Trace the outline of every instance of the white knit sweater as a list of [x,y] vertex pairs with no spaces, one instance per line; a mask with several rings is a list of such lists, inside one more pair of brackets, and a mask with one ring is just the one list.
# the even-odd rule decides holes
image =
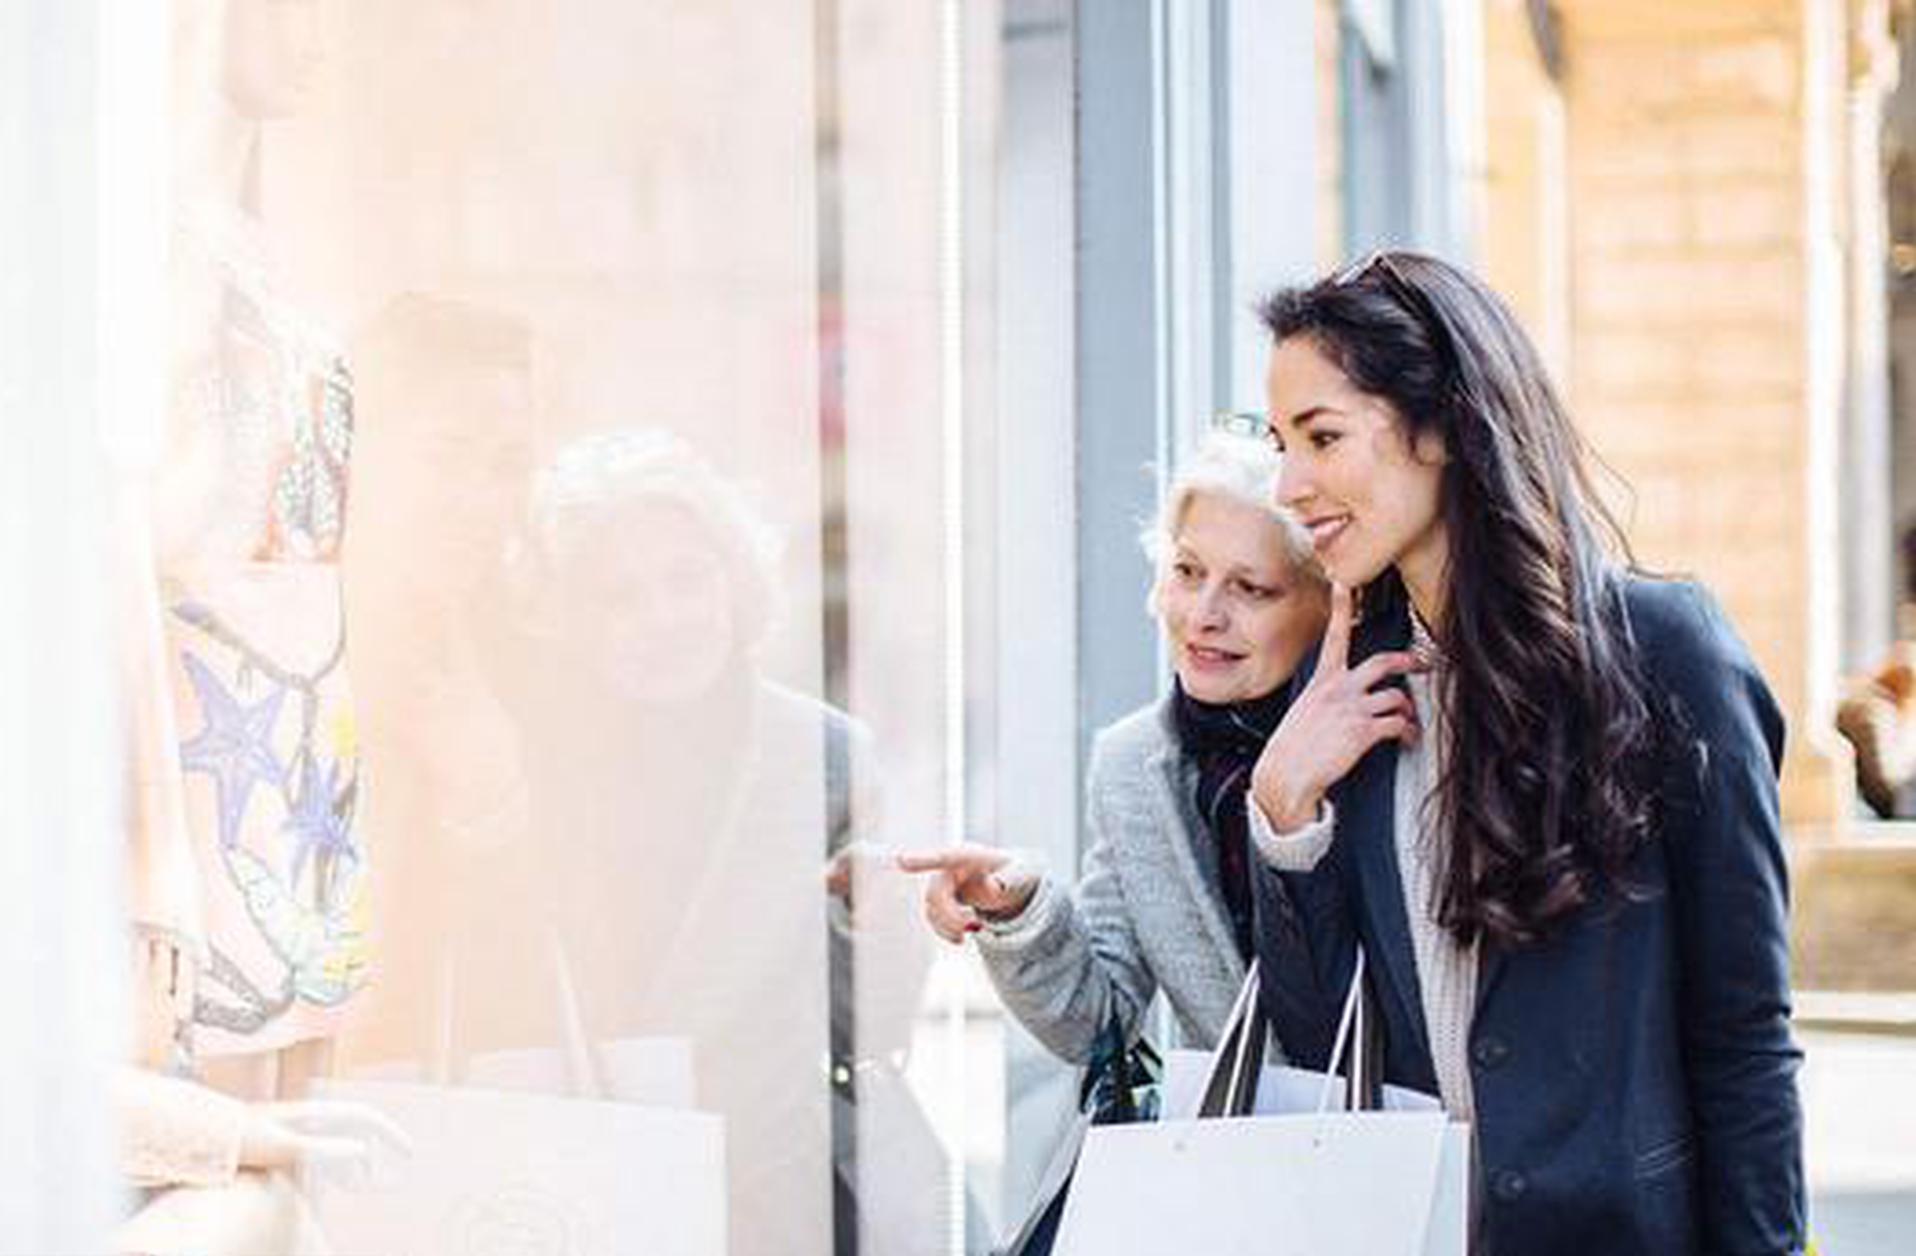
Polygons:
[[[1477,948],[1460,946],[1436,921],[1438,845],[1449,837],[1429,822],[1435,808],[1431,795],[1441,771],[1440,758],[1447,734],[1432,691],[1433,672],[1407,678],[1423,733],[1416,746],[1399,747],[1394,784],[1394,837],[1432,1062],[1445,1110],[1454,1118],[1469,1123],[1475,1114],[1468,1052],[1477,981]],[[1251,836],[1263,859],[1278,871],[1305,872],[1312,870],[1330,847],[1335,829],[1335,810],[1327,804],[1317,820],[1290,834],[1278,834],[1252,795],[1247,795]],[[1412,643],[1423,652],[1429,649],[1427,637]]]

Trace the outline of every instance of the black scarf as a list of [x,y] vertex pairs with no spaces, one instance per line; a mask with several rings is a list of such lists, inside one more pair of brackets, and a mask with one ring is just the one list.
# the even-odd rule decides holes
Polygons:
[[1252,770],[1261,751],[1289,707],[1290,685],[1262,698],[1230,704],[1210,704],[1191,697],[1177,683],[1173,697],[1175,725],[1182,750],[1198,767],[1195,807],[1216,850],[1222,891],[1240,955],[1248,962],[1254,950],[1250,864],[1250,844],[1246,801]]

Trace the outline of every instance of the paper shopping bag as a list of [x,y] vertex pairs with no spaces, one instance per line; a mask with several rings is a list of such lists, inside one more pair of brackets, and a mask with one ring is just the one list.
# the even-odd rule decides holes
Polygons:
[[314,1097],[369,1104],[400,1126],[413,1146],[411,1156],[375,1161],[370,1172],[312,1169],[304,1176],[321,1223],[339,1252],[403,1256],[445,1256],[481,1252],[550,1253],[554,1256],[606,1256],[630,1252],[658,1256],[723,1256],[727,1249],[725,1122],[718,1114],[692,1111],[691,1044],[679,1039],[593,1040],[586,1032],[564,947],[548,935],[561,1046],[465,1055],[456,1049],[449,1016],[441,1023],[437,1049],[427,1068],[386,1070],[387,1079],[328,1080],[317,1085]]
[[1464,1256],[1464,1222],[1438,1189],[1449,1162],[1447,1143],[1457,1128],[1440,1114],[1374,1112],[1213,1119],[1093,1128],[1087,1134],[1054,1249],[1055,1256],[1189,1256]]
[[307,1184],[320,1222],[338,1252],[398,1256],[447,1256],[475,1252],[534,1252],[581,1256],[632,1252],[658,1256],[723,1256],[727,1248],[723,1119],[710,1114],[471,1088],[376,1082],[328,1082],[319,1087],[321,1097],[373,1105],[403,1127],[413,1145],[412,1155],[376,1162],[368,1176],[335,1177],[322,1169],[307,1173]]
[[1257,1000],[1258,972],[1254,964],[1218,1045],[1194,1080],[1167,1077],[1167,1111],[1196,1112],[1196,1118],[1088,1131],[1054,1250],[1057,1256],[1083,1256],[1120,1250],[1131,1256],[1179,1256],[1190,1251],[1290,1256],[1464,1256],[1468,1242],[1469,1128],[1446,1117],[1429,1098],[1379,1085],[1380,1040],[1367,1004],[1363,957],[1360,952],[1326,1074],[1263,1065],[1268,1029]]
[[[1261,1068],[1251,1109],[1246,1115],[1290,1115],[1315,1112],[1324,1096],[1326,1081],[1324,1073],[1286,1065],[1266,1064]],[[1211,1053],[1180,1048],[1165,1053],[1162,1098],[1163,1119],[1182,1120],[1196,1119],[1211,1064]],[[1381,1111],[1441,1111],[1440,1099],[1422,1092],[1386,1084],[1381,1087]],[[1335,1076],[1329,1080],[1332,1107],[1346,1110],[1346,1079]]]

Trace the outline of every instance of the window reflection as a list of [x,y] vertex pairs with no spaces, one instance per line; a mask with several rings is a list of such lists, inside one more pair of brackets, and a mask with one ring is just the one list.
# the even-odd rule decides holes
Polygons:
[[[175,0],[175,405],[147,481],[129,497],[152,533],[128,588],[152,588],[144,703],[146,810],[171,838],[139,846],[148,1000],[142,1079],[162,1077],[224,1126],[147,1124],[162,1152],[271,1126],[294,1149],[255,1164],[243,1151],[195,1179],[161,1165],[126,1241],[144,1250],[931,1253],[987,1228],[975,1202],[953,1203],[952,1097],[924,1058],[942,1031],[916,893],[887,851],[939,835],[942,645],[914,616],[950,582],[917,485],[938,482],[937,451],[900,420],[937,389],[936,187],[899,198],[880,191],[937,117],[887,102],[883,84],[938,72],[930,15],[872,5]],[[826,703],[827,632],[839,704]]]

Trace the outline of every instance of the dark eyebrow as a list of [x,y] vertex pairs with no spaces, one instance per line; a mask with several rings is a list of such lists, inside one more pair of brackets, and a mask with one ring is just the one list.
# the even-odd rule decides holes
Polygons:
[[1318,418],[1328,414],[1339,414],[1343,413],[1338,407],[1327,404],[1322,404],[1309,407],[1293,416],[1288,421],[1289,426],[1297,428],[1305,427]]

